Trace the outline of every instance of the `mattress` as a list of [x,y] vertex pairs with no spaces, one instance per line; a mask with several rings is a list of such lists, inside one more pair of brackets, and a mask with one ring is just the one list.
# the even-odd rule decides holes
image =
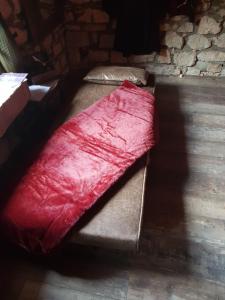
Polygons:
[[[136,248],[139,239],[143,208],[146,172],[146,160],[140,159],[134,164],[136,160],[155,144],[154,126],[154,97],[125,81],[121,87],[105,86],[90,84],[83,85],[77,92],[67,117],[70,119],[56,130],[18,184],[6,204],[1,214],[1,223],[11,239],[28,250],[46,253],[56,246],[69,230],[74,226],[72,233],[70,231],[70,242],[86,243],[90,245],[107,246],[117,248]],[[110,188],[131,164],[132,166],[117,184]],[[77,220],[84,214],[83,218],[77,224]],[[97,199],[99,204],[92,207]],[[103,195],[100,202],[98,198]]]
[[[139,246],[140,237],[146,188],[146,181],[150,157],[148,153],[134,164],[102,198],[78,223],[70,232],[67,239],[67,244],[79,244],[88,245],[112,249],[116,249],[130,251],[134,251],[138,250]],[[69,109],[66,119],[70,118],[95,102],[99,98],[112,92],[118,86],[89,83],[83,83],[78,89]],[[145,87],[144,89],[154,94],[154,87]]]

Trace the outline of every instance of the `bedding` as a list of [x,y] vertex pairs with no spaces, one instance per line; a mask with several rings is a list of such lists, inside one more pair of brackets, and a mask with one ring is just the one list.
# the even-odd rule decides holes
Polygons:
[[141,156],[155,144],[154,123],[154,96],[130,83],[126,80],[122,85],[65,123],[56,130],[41,152],[36,160],[28,170],[17,186],[1,212],[1,227],[7,234],[10,239],[26,249],[32,251],[47,253],[55,247],[80,218],[121,175]]

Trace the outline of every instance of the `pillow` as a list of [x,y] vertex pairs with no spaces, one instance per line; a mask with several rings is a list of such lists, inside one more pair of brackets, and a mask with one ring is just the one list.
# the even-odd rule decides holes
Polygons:
[[142,86],[147,84],[148,75],[150,75],[144,69],[133,67],[110,66],[98,66],[100,67],[96,67],[89,72],[83,79],[86,81],[95,83],[104,84],[119,85],[125,80],[127,80],[137,85],[138,85]]

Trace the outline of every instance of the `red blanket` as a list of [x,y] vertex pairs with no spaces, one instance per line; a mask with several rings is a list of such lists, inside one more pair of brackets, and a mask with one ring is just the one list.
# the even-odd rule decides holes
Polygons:
[[104,97],[88,108],[65,123],[56,130],[26,174],[21,180],[1,213],[1,222],[4,229],[12,240],[28,250],[46,253],[56,246],[71,228],[79,219],[96,201],[125,171],[135,160],[141,156],[155,144],[153,123],[154,115],[154,96],[126,81],[109,95]]

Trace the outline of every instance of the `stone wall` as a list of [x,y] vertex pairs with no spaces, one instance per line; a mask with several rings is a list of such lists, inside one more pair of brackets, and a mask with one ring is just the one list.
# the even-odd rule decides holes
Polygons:
[[26,24],[25,17],[20,4],[20,0],[0,0],[0,11],[5,22],[13,36],[17,44],[25,55],[30,54],[37,53],[41,51],[47,54],[50,60],[50,63],[57,73],[64,73],[68,71],[68,64],[66,48],[65,43],[65,29],[64,24],[59,25],[52,33],[44,38],[38,45],[34,45],[29,37],[28,30]]
[[101,10],[101,0],[69,0],[65,11],[66,27],[66,40],[69,56],[70,65],[73,68],[95,64],[132,64],[146,67],[149,71],[157,74],[172,75],[225,76],[225,30],[224,26],[225,12],[225,0],[215,0],[211,2],[210,0],[199,0],[199,4],[196,10],[195,19],[192,23],[186,16],[178,16],[168,17],[161,23],[162,49],[160,53],[152,53],[148,55],[133,55],[127,58],[123,57],[121,53],[113,51],[113,44],[116,21],[109,18],[107,14]]

